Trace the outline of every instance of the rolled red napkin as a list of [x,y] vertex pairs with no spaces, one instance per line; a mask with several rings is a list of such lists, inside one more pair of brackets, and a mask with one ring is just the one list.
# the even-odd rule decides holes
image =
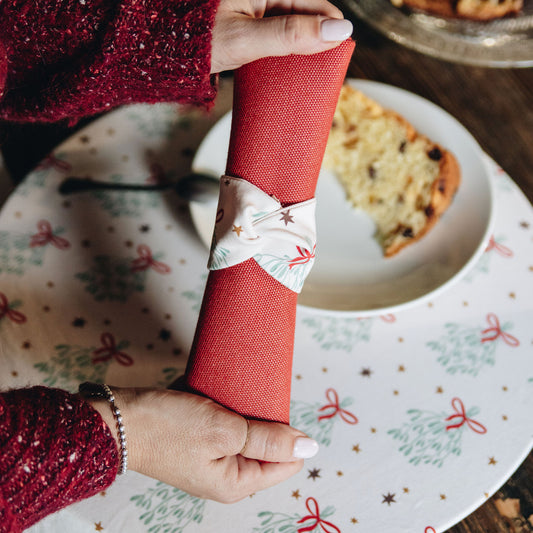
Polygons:
[[[354,47],[353,40],[347,40],[338,47],[320,54],[265,58],[242,67],[235,72],[233,114],[226,174],[246,180],[279,200],[284,207],[313,198],[338,97]],[[289,423],[291,381],[297,294],[272,277],[251,258],[239,264],[210,272],[185,377],[188,387],[247,417]]]

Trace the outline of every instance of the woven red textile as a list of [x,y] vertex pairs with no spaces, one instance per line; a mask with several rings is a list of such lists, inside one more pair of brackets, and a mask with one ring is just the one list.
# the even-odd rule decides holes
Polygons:
[[[249,181],[280,200],[285,205],[307,200],[313,197],[336,104],[354,46],[350,39],[333,50],[310,56],[267,57],[236,70],[232,127],[226,173]],[[233,267],[210,272],[186,375],[186,381],[189,387],[248,417],[288,423],[297,295],[268,275],[252,259]]]

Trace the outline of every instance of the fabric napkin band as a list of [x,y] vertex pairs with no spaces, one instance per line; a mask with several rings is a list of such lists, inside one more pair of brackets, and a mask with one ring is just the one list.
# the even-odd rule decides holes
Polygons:
[[211,271],[233,266],[253,258],[260,267],[282,284],[294,292],[299,293],[314,263],[316,242],[315,205],[315,198],[285,207],[274,197],[267,194],[258,187],[243,179],[229,176],[221,176],[220,193],[208,267]]

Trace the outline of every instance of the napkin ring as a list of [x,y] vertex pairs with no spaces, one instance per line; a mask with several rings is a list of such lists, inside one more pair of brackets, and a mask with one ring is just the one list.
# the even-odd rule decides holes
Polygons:
[[102,399],[109,402],[116,424],[120,446],[120,462],[118,472],[119,475],[127,473],[128,456],[127,444],[124,425],[120,410],[115,403],[115,398],[113,392],[107,384],[100,384],[89,382],[84,382],[79,385],[79,392],[82,397],[86,399]]
[[263,270],[294,292],[301,293],[302,286],[314,263],[316,246],[315,199],[283,207],[279,201],[244,179],[227,176],[221,176],[220,193],[208,267],[212,271],[232,266],[253,258]]

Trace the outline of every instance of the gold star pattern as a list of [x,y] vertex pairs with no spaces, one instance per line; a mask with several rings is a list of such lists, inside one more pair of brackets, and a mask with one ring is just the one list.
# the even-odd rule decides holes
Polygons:
[[360,453],[361,451],[359,444],[355,445],[353,445],[352,450],[353,451],[357,453]]
[[514,292],[510,292],[509,295],[509,296],[511,299],[515,299],[516,298],[516,294]]
[[508,389],[508,387],[506,386],[502,386],[502,390],[506,392]]
[[398,340],[398,342],[403,343],[404,341],[403,337],[399,337]]
[[377,429],[373,427],[372,426],[371,431],[372,433],[376,433],[377,431]]
[[95,530],[98,531],[102,531],[104,529],[101,524],[101,522],[97,522],[99,523],[95,523]]
[[404,365],[399,365],[398,370],[398,372],[405,372],[405,368]]
[[465,307],[469,305],[468,301],[463,301],[463,306],[465,306]]
[[238,237],[240,237],[240,233],[244,230],[242,230],[242,226],[238,226],[234,225],[233,226],[232,232],[234,232],[236,233]]
[[508,419],[507,415],[502,415],[502,419],[505,421],[509,420]]
[[394,390],[393,393],[393,394],[397,396],[398,394],[399,396],[399,391],[398,390]]
[[327,373],[328,372],[328,368],[327,367],[323,367],[322,370],[323,373]]
[[83,144],[89,143],[90,139],[89,136],[85,135],[81,136],[79,137],[80,142],[85,143]]
[[351,523],[356,524],[358,523],[358,520],[354,517],[351,518]]
[[436,389],[436,393],[438,394],[442,394],[444,392],[442,387],[440,386],[439,385]]
[[291,497],[295,498],[297,501],[301,496],[299,489],[296,490],[291,493]]
[[386,494],[388,495],[381,495],[383,496],[383,500],[382,503],[387,503],[389,507],[391,504],[392,503],[398,503],[394,500],[395,494],[391,494],[390,492]]
[[493,457],[490,457],[489,459],[489,463],[487,464],[491,465],[495,465],[497,464],[497,460]]
[[361,376],[365,377],[369,377],[371,376],[372,372],[370,368],[363,368],[360,373]]
[[409,493],[409,488],[405,487],[404,486],[403,491],[406,495],[407,494]]
[[282,211],[282,216],[279,220],[284,222],[286,226],[290,223],[294,223],[293,216],[290,215],[290,210],[286,210],[288,211]]
[[528,229],[530,225],[529,224],[527,221],[521,221],[520,224],[521,227],[525,229]]
[[340,477],[344,475],[342,471],[337,471],[337,473],[336,473],[338,477]]
[[302,375],[301,374],[297,374],[295,377],[295,379],[300,380],[302,379]]
[[440,494],[440,500],[446,500],[446,495],[444,494]]
[[309,472],[308,477],[308,478],[313,479],[313,481],[317,480],[315,479],[321,477],[320,474],[320,469],[315,468],[307,471]]

